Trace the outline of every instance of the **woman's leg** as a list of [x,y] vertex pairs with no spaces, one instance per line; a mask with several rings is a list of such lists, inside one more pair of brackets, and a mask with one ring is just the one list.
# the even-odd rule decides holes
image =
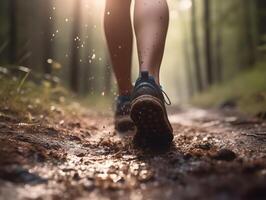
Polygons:
[[166,0],[135,0],[134,24],[137,42],[138,51],[140,66],[140,71],[149,71],[150,74],[153,75],[157,83],[159,84],[159,77],[160,67],[164,51],[165,42],[168,28],[169,20],[169,12],[167,2]]
[[[163,55],[169,20],[169,12],[166,0],[135,0],[135,7],[134,24],[136,36],[141,73],[132,94],[131,111],[130,115],[137,128],[137,132],[135,136],[135,141],[141,145],[151,145],[159,148],[162,146],[169,145],[173,139],[173,129],[168,119],[168,118],[165,106],[165,101],[160,87],[158,86],[159,82],[159,77],[160,67]],[[153,76],[157,84],[149,76],[149,74]]]
[[132,40],[133,36],[130,15],[130,10],[131,0],[107,0],[106,3],[105,13],[104,20],[104,25],[106,37],[111,59],[114,72],[117,80],[119,92],[120,95],[129,95],[132,89],[131,76],[131,69],[132,47]]

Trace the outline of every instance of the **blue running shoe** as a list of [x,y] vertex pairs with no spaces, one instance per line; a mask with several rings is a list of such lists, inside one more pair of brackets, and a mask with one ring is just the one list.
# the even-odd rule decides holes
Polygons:
[[[137,132],[135,137],[135,141],[139,144],[144,145],[170,145],[173,139],[173,129],[168,119],[167,112],[165,106],[166,102],[169,106],[171,103],[167,95],[163,92],[161,88],[155,81],[153,77],[149,75],[148,71],[142,71],[140,76],[137,80],[132,93],[131,100],[131,106],[130,115],[133,121],[137,128]],[[168,102],[165,101],[164,94],[166,95]]]

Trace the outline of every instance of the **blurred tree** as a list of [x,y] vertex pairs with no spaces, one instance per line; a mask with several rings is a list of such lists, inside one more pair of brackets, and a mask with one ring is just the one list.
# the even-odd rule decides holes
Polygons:
[[9,0],[9,36],[9,61],[11,64],[15,64],[17,60],[16,61],[17,57],[17,0]]
[[257,40],[259,55],[260,58],[265,58],[266,56],[266,28],[265,24],[266,18],[266,1],[264,0],[258,0],[256,1],[257,7],[257,14],[256,18],[258,27],[257,26],[258,32],[258,38]]
[[191,22],[192,38],[193,54],[195,66],[195,73],[196,78],[197,88],[198,91],[202,91],[203,90],[203,86],[201,72],[200,58],[199,53],[198,41],[197,26],[196,8],[196,4],[195,0],[192,0],[191,15]]
[[51,74],[52,72],[52,66],[48,59],[53,59],[53,49],[52,45],[53,33],[53,13],[52,15],[53,7],[52,0],[41,0],[42,11],[43,17],[43,45],[42,45],[44,50],[43,55],[44,53],[43,58],[42,64],[44,69],[44,73],[47,74]]
[[0,25],[1,23],[0,30],[0,64],[4,64],[8,62],[9,62],[9,33],[8,35],[9,29],[9,1],[5,0],[6,1],[1,1],[0,12]]
[[71,52],[70,71],[70,85],[71,89],[75,92],[79,92],[79,82],[80,62],[80,53],[79,49],[80,47],[80,43],[81,15],[81,0],[75,0],[74,10],[73,29],[72,36],[71,41],[72,39]]
[[264,0],[258,0],[256,1],[257,5],[257,21],[259,36],[260,34],[259,44],[262,45],[266,43],[266,28],[265,24],[266,18],[266,1]]
[[223,78],[223,74],[222,57],[222,37],[223,23],[220,23],[221,11],[221,9],[223,1],[216,1],[216,5],[215,9],[216,19],[215,30],[216,28],[215,41],[214,39],[215,45],[214,43],[215,49],[215,59],[214,63],[215,67],[215,80],[216,78],[217,82],[221,82]]
[[207,79],[207,83],[208,85],[212,85],[213,81],[213,75],[212,56],[212,51],[211,36],[211,32],[212,28],[211,23],[211,9],[210,11],[211,5],[211,0],[204,0],[203,7],[204,5],[204,29],[205,47],[205,53],[206,67]]
[[247,66],[253,66],[256,60],[256,46],[257,44],[256,39],[257,31],[255,25],[254,27],[255,5],[255,1],[253,0],[243,0],[244,10],[244,17],[243,17],[245,24],[246,29],[247,47]]
[[90,93],[92,89],[92,84],[90,80],[91,74],[91,63],[87,62],[84,62],[82,66],[83,71],[82,82],[82,94],[86,94],[85,95]]
[[105,70],[104,74],[105,86],[104,85],[105,90],[105,94],[108,95],[110,95],[112,87],[112,73],[111,66],[110,62],[108,58],[106,58],[106,62],[104,72]]
[[91,80],[93,73],[93,67],[94,63],[92,61],[92,57],[94,53],[93,44],[93,35],[92,35],[90,30],[93,28],[93,20],[91,17],[87,17],[87,19],[85,15],[84,20],[86,21],[85,23],[84,38],[85,43],[84,48],[82,48],[83,52],[82,59],[83,61],[81,67],[81,75],[82,79],[80,83],[81,83],[81,92],[86,95],[91,93],[93,89],[93,83],[95,83]]
[[193,94],[195,93],[194,89],[193,68],[192,70],[193,66],[191,64],[191,57],[189,45],[189,33],[187,25],[187,17],[185,14],[187,13],[182,13],[180,14],[180,18],[182,21],[183,29],[182,46],[184,58],[185,64],[185,69],[187,84],[187,89],[188,87],[187,93],[189,97],[194,95]]

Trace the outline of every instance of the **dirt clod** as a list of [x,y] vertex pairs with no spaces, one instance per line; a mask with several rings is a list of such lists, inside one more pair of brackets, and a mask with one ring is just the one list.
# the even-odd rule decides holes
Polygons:
[[196,145],[196,147],[204,150],[210,150],[212,146],[210,143],[201,143],[203,144]]
[[219,150],[216,154],[215,153],[212,157],[217,160],[231,161],[235,159],[236,158],[236,154],[231,150],[227,149],[223,149]]
[[29,172],[28,170],[16,165],[11,165],[13,166],[7,166],[3,168],[0,169],[0,179],[1,179],[15,183],[31,184],[34,185],[47,182],[46,181],[46,180],[35,174]]

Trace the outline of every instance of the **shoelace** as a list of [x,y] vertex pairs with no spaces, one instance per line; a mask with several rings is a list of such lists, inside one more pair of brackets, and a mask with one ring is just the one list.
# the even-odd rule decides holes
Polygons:
[[160,87],[161,91],[161,93],[162,91],[164,98],[165,96],[164,101],[166,104],[167,106],[168,104],[168,106],[172,104],[170,99],[166,92],[163,92],[165,91],[161,88],[163,87]]

